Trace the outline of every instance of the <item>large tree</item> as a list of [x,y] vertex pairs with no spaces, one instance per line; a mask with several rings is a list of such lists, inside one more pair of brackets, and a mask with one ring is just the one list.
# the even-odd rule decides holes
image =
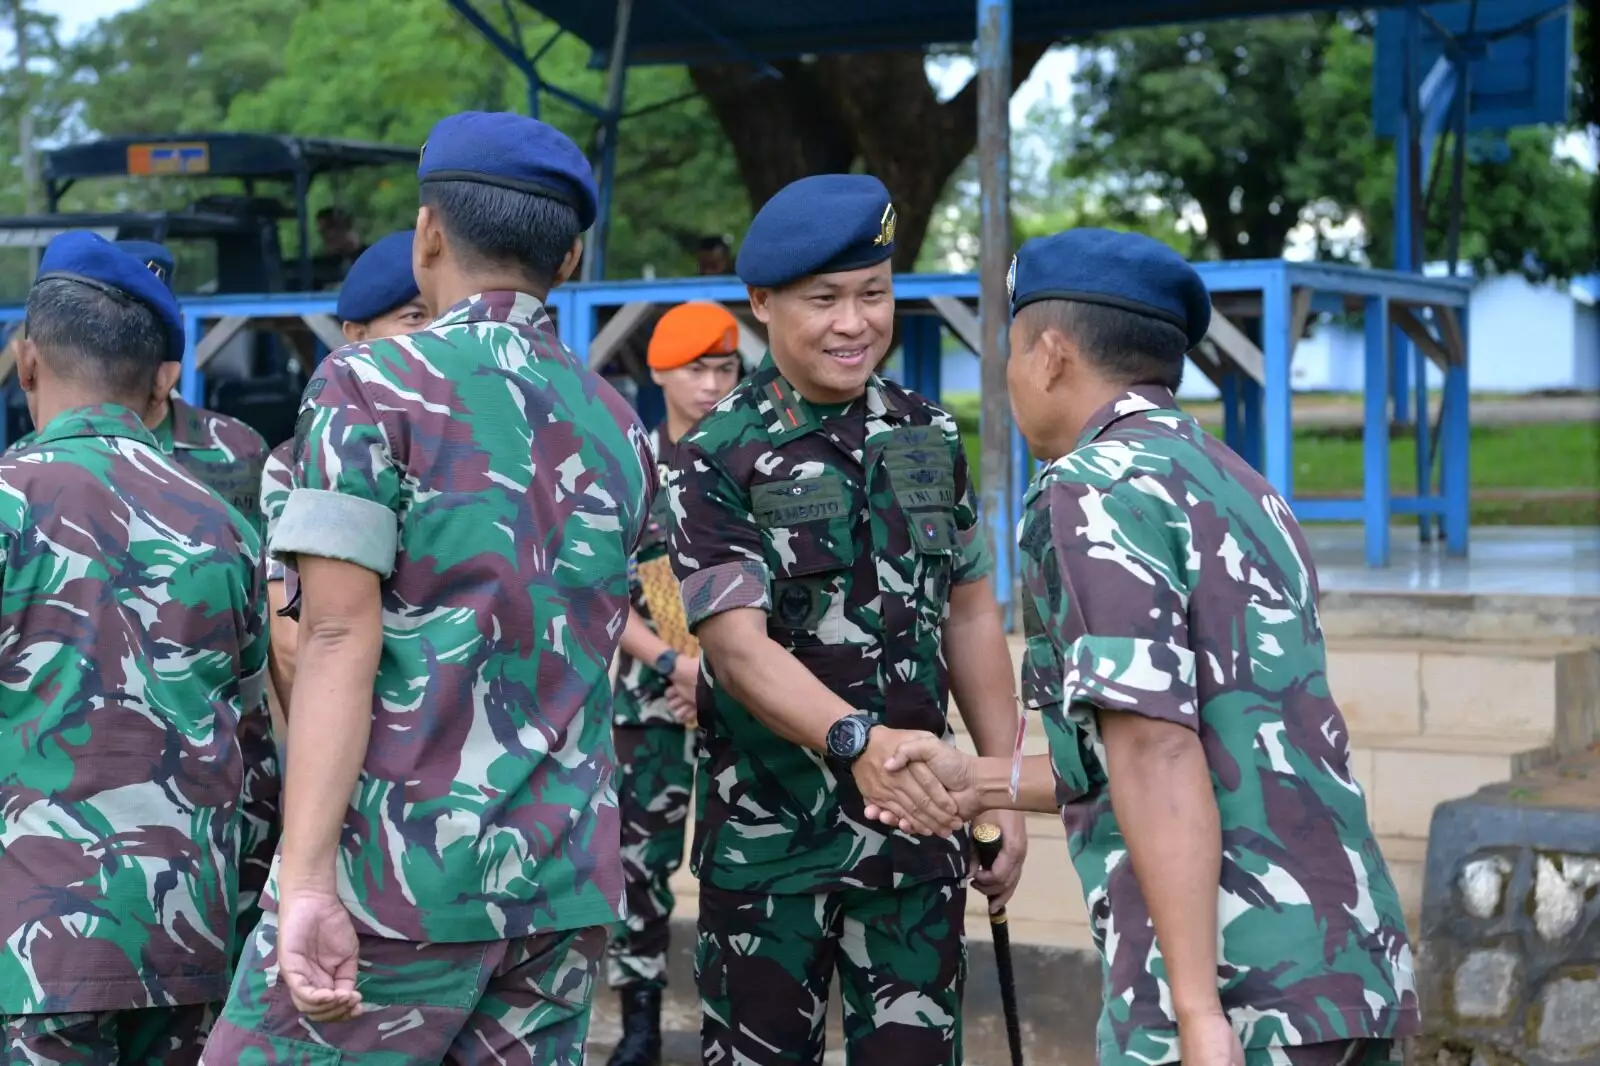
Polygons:
[[[1075,81],[1074,114],[1057,125],[1062,187],[1088,186],[1096,190],[1102,212],[1145,215],[1154,202],[1175,218],[1192,212],[1202,219],[1188,252],[1224,258],[1262,258],[1282,255],[1291,232],[1304,221],[1325,238],[1349,220],[1360,223],[1354,245],[1324,242],[1321,254],[1353,256],[1383,267],[1392,263],[1393,143],[1376,141],[1372,127],[1372,44],[1369,24],[1359,18],[1319,14],[1111,33],[1090,42]],[[1557,130],[1515,130],[1508,138],[1509,156],[1503,163],[1486,154],[1467,169],[1462,257],[1483,268],[1567,275],[1588,269],[1595,257],[1588,201],[1594,178],[1551,152]],[[1446,198],[1440,188],[1431,201],[1424,246],[1430,258],[1445,253]]]
[[[848,171],[859,166],[883,179],[895,203],[897,218],[895,268],[908,271],[915,264],[935,211],[952,176],[975,148],[977,136],[977,77],[948,100],[940,101],[927,73],[927,59],[922,50],[832,55],[774,63],[780,77],[753,80],[751,69],[742,63],[693,66],[689,74],[730,141],[749,200],[758,206],[788,182],[814,173]],[[1021,84],[1048,47],[1043,43],[1018,44],[1012,58],[1012,89]]]

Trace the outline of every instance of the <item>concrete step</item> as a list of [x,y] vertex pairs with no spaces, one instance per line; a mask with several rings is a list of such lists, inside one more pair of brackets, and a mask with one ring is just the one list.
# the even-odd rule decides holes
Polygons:
[[1600,652],[1586,640],[1547,640],[1536,643],[1445,642],[1412,638],[1346,639],[1329,641],[1328,683],[1352,733],[1441,737],[1514,738],[1540,744],[1554,744],[1564,752],[1583,748],[1594,740],[1600,709]]
[[1353,733],[1351,740],[1352,772],[1365,791],[1370,820],[1375,832],[1384,837],[1403,837],[1426,842],[1435,805],[1471,794],[1484,785],[1502,781],[1553,762],[1558,755],[1553,747],[1517,737],[1454,737]]

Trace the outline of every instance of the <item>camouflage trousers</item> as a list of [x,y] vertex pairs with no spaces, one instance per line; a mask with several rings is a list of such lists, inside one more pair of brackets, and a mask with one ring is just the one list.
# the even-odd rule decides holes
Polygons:
[[665,983],[671,914],[676,900],[668,882],[681,864],[693,784],[695,733],[682,727],[656,724],[641,726],[617,726],[614,731],[619,771],[617,786],[626,899],[626,918],[616,928],[608,950],[608,983],[613,989],[640,983]]
[[592,996],[607,932],[602,926],[500,941],[470,943],[424,943],[360,936],[358,988],[363,998],[363,1014],[346,1022],[314,1023],[299,1013],[278,977],[276,915],[267,912],[251,940],[201,1060],[205,1066],[335,1066],[536,1066],[584,1066]]
[[966,972],[964,917],[967,890],[964,882],[937,881],[896,889],[857,889],[817,895],[773,895],[728,891],[702,882],[695,968],[702,1006],[702,1057],[707,1066],[785,1064],[821,1065],[824,1053],[825,1014],[833,972],[839,970],[847,1062],[856,1066],[958,1066],[961,1062],[961,1001]]
[[54,1014],[15,1015],[4,1017],[4,1061],[15,1066],[194,1066],[217,1014],[217,1003],[170,1007]]

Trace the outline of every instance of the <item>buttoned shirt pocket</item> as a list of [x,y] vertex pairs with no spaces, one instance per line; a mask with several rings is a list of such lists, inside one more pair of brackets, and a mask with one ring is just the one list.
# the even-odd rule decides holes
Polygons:
[[842,473],[824,470],[820,475],[761,483],[751,486],[751,509],[764,540],[772,577],[772,604],[769,616],[769,632],[778,643],[790,648],[851,643],[846,636],[845,606],[857,553],[854,536],[858,490]]

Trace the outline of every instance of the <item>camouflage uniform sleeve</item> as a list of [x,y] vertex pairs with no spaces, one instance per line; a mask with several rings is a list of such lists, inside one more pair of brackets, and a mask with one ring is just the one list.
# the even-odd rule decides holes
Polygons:
[[957,492],[955,514],[959,552],[952,578],[954,584],[964,584],[980,580],[992,573],[993,563],[987,537],[978,511],[965,452],[957,437],[954,462],[955,478]]
[[393,460],[389,438],[349,356],[326,358],[306,390],[296,424],[293,488],[272,537],[271,552],[277,556],[309,555],[353,563],[386,577],[392,572],[398,546],[399,472]]
[[663,490],[669,493],[674,523],[670,534],[672,566],[679,581],[690,632],[706,619],[737,608],[770,609],[771,573],[765,560],[763,537],[754,517],[748,492],[699,447],[688,443],[680,446]]
[[[240,678],[241,711],[238,739],[244,772],[240,800],[241,822],[240,887],[253,894],[264,881],[275,851],[280,811],[281,777],[266,696],[267,663],[269,642],[268,605],[265,588],[265,569],[258,557],[251,568],[250,590],[245,617],[245,638],[241,649]],[[256,900],[240,898],[241,911]]]
[[[293,458],[292,452],[285,458],[285,449],[273,450],[264,462],[262,471],[259,498],[264,521],[264,543],[269,543],[292,488],[292,471],[289,465]],[[281,560],[268,555],[265,561],[265,579],[268,583],[285,580],[285,567]]]
[[1107,486],[1059,481],[1050,486],[1051,537],[1064,589],[1056,611],[1041,620],[1056,647],[1065,649],[1063,687],[1068,699],[1110,710],[1127,711],[1197,729],[1199,725],[1194,653],[1190,645],[1188,617],[1192,572],[1189,518],[1158,489],[1148,490],[1124,481]]

